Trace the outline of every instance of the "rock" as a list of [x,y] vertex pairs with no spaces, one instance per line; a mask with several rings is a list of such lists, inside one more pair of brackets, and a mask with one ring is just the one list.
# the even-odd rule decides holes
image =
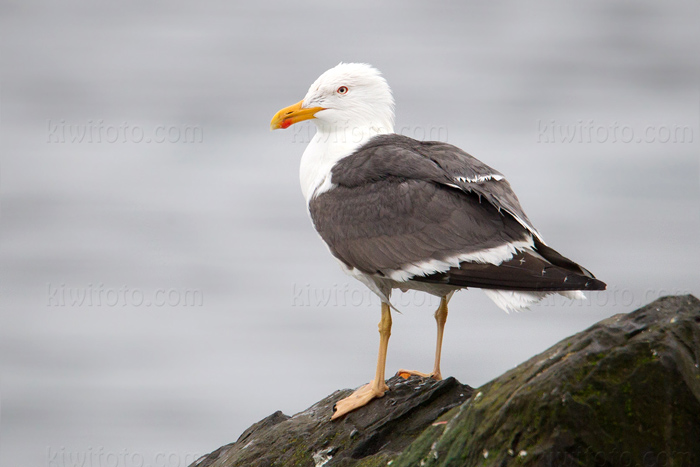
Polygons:
[[664,297],[632,313],[614,316],[564,340],[475,391],[451,378],[438,382],[429,379],[392,377],[388,382],[391,390],[365,407],[331,423],[333,404],[352,390],[337,391],[305,411],[291,417],[277,412],[248,428],[237,441],[199,459],[191,467],[278,466],[386,466],[490,466],[700,466],[700,299],[689,296]]
[[700,466],[700,300],[689,295],[662,298],[632,313],[617,315],[598,323],[587,330],[566,339],[477,390],[471,399],[442,417],[448,424],[427,429],[391,466],[555,466]]
[[351,390],[337,391],[308,409],[291,417],[278,411],[247,429],[235,443],[223,447],[191,464],[198,467],[221,467],[244,466],[249,467],[290,466],[376,466],[383,465],[403,451],[427,426],[441,415],[464,402],[472,395],[473,389],[460,384],[453,377],[440,381],[412,377],[407,380],[396,376],[387,381],[390,389],[382,398],[373,400],[361,410],[355,411],[336,421],[330,421],[335,402],[350,394]]

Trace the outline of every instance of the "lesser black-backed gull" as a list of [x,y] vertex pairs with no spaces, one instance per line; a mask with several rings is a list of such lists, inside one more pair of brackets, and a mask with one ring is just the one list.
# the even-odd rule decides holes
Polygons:
[[386,354],[391,327],[391,289],[423,291],[441,297],[440,304],[435,314],[438,330],[434,368],[430,374],[404,370],[399,372],[441,379],[440,356],[448,303],[454,291],[469,287],[481,288],[500,307],[506,310],[524,309],[552,292],[571,298],[585,298],[580,290],[604,290],[606,285],[588,271],[547,246],[522,209],[508,182],[503,175],[455,146],[442,142],[424,142],[394,133],[394,101],[388,84],[376,69],[366,64],[342,63],[320,75],[301,102],[279,111],[271,121],[271,129],[285,128],[300,121],[312,119],[318,130],[303,154],[300,169],[301,185],[314,226],[344,271],[363,283],[381,298],[380,345],[375,379],[336,404],[335,419],[384,395]]

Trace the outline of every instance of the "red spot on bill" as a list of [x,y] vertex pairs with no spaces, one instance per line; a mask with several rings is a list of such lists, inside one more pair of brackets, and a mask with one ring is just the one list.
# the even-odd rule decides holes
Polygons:
[[282,129],[285,129],[292,125],[292,120],[290,119],[284,119],[280,125]]

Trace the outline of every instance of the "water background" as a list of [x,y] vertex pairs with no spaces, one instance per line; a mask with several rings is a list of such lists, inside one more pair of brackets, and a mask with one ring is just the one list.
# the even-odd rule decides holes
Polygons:
[[[311,227],[298,184],[298,160],[314,129],[307,123],[271,134],[267,124],[278,109],[298,101],[319,74],[341,61],[365,61],[379,68],[391,84],[397,103],[397,131],[421,139],[442,139],[463,148],[507,175],[528,214],[550,245],[586,266],[610,286],[581,304],[551,299],[527,312],[506,315],[477,290],[458,293],[452,301],[443,350],[443,372],[477,387],[564,338],[614,314],[627,312],[665,293],[700,292],[698,277],[700,101],[698,63],[698,2],[598,1],[575,4],[547,1],[521,3],[319,2],[129,1],[108,4],[71,0],[59,2],[4,1],[0,5],[1,290],[0,327],[0,465],[5,466],[185,466],[199,455],[235,440],[246,427],[278,409],[292,415],[339,388],[359,386],[373,377],[377,346],[378,301],[340,271]],[[429,371],[433,360],[435,298],[412,294],[395,297],[403,314],[395,314],[388,359],[388,374],[402,367]]]

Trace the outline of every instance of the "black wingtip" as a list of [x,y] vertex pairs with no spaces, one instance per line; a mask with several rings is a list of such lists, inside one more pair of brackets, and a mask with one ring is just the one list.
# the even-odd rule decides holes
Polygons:
[[606,290],[607,286],[607,284],[597,279],[593,278],[590,278],[585,284],[585,286],[583,290]]

